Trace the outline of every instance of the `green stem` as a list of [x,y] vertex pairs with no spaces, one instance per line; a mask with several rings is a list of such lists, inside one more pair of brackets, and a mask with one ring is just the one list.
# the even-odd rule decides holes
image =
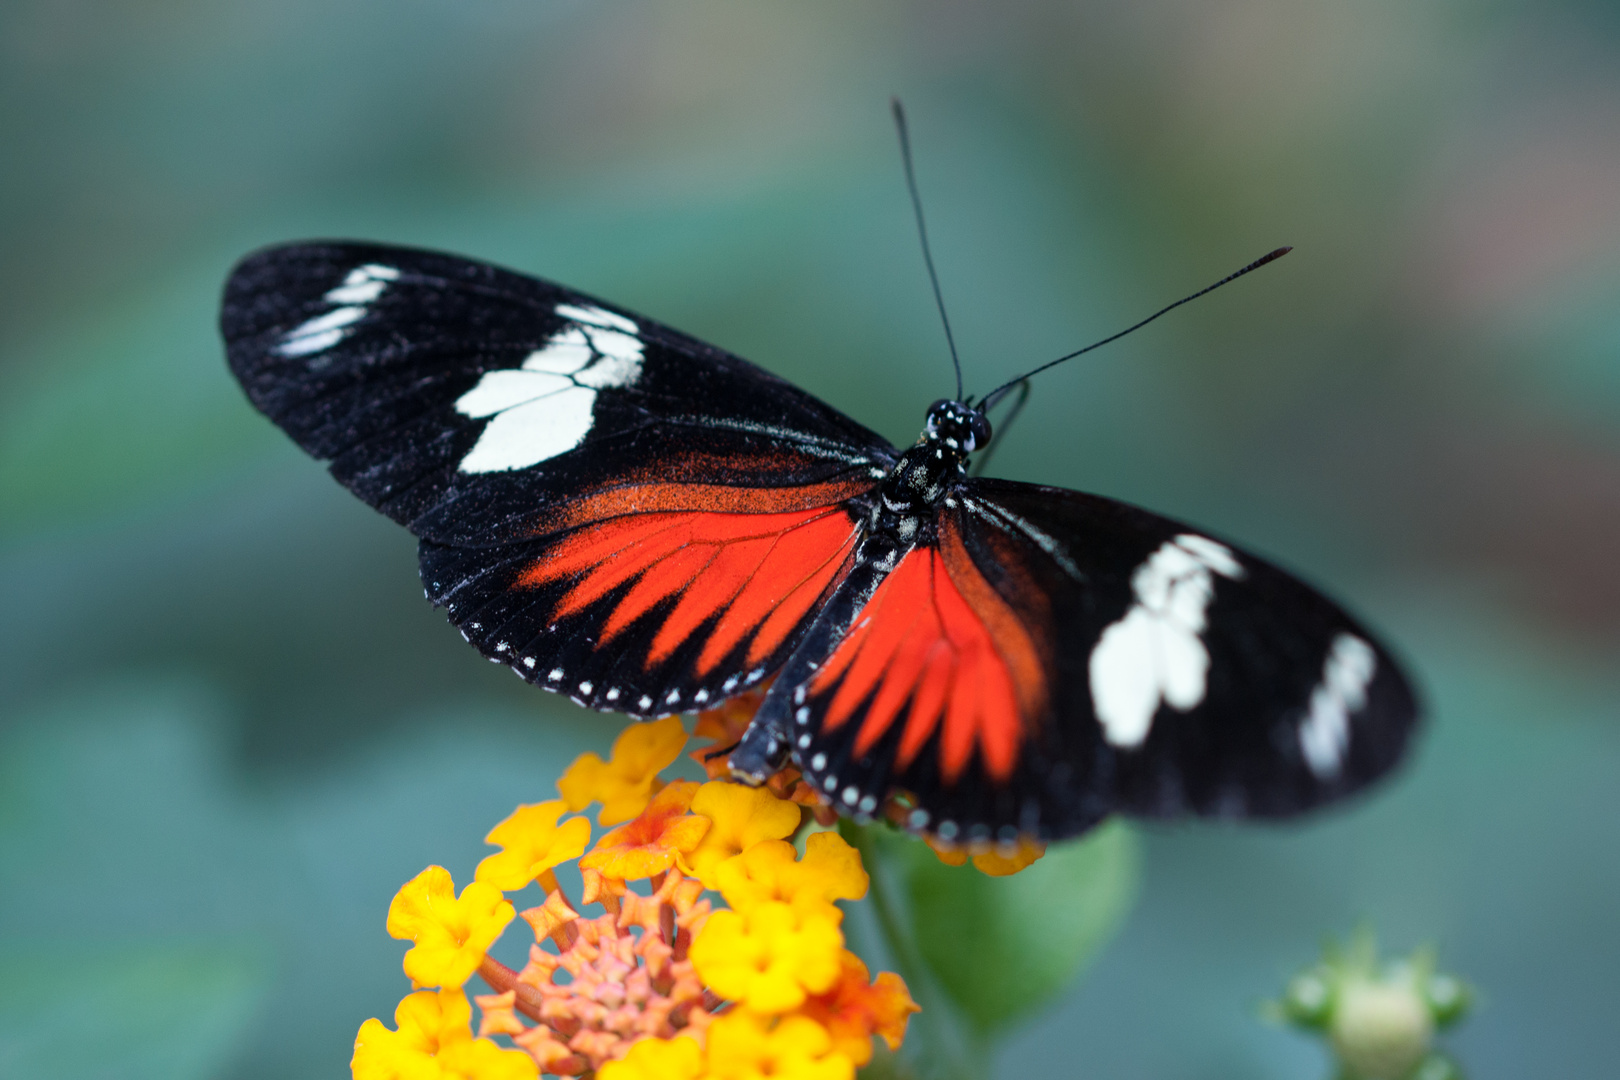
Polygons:
[[925,1047],[913,1055],[929,1080],[987,1080],[990,1074],[991,1042],[960,1014],[933,976],[930,968],[922,957],[901,906],[901,900],[891,878],[897,868],[874,841],[873,827],[860,827],[843,820],[839,830],[860,853],[870,879],[869,895],[878,928],[892,957],[913,996],[923,1010],[917,1016],[928,1037]]

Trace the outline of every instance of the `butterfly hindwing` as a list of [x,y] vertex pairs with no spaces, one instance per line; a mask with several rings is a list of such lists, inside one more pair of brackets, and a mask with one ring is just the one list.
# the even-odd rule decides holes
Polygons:
[[358,495],[420,536],[427,592],[482,651],[532,681],[594,705],[645,715],[678,711],[748,684],[779,664],[845,564],[863,499],[896,456],[885,440],[755,365],[658,324],[560,286],[454,256],[376,245],[322,243],[269,248],[243,259],[228,281],[221,321],[231,365],[253,402]]
[[906,554],[851,620],[848,633],[807,681],[795,752],[814,784],[851,809],[868,809],[897,788],[917,804],[910,822],[950,838],[1005,839],[1022,832],[1058,837],[1079,831],[1114,809],[1148,817],[1181,814],[1272,816],[1297,812],[1357,790],[1398,760],[1417,713],[1412,693],[1391,657],[1341,609],[1293,577],[1202,532],[1110,499],[992,479],[959,483],[940,508],[933,533]]

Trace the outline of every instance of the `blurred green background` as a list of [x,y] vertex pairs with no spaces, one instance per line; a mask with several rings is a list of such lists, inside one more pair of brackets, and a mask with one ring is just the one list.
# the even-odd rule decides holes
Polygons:
[[1409,656],[1434,718],[1409,768],[1371,800],[1294,827],[1177,826],[1146,829],[1142,902],[1083,984],[1001,1049],[997,1075],[1303,1080],[1324,1075],[1318,1048],[1254,1020],[1255,1004],[1314,955],[1319,938],[1370,918],[1395,949],[1434,939],[1446,966],[1484,987],[1484,1005],[1452,1044],[1476,1078],[1613,1076],[1620,1057],[1620,841],[1620,10],[1580,0],[1183,0],[853,2],[457,0],[8,0],[0,14],[0,1076],[243,1078],[345,1076],[354,1030],[406,991],[382,918],[395,887],[431,861],[470,875],[484,831],[518,802],[542,798],[573,754],[608,747],[615,727],[482,662],[420,597],[412,539],[343,491],[247,405],[226,373],[214,327],[218,289],[233,259],[268,241],[335,235],[437,246],[551,276],[754,358],[900,442],[914,438],[927,402],[949,391],[948,364],[909,219],[886,97],[907,99],[936,252],[972,391],[1109,332],[1284,242],[1290,258],[1042,381],[993,472],[1115,495],[1225,532],[1344,595]]

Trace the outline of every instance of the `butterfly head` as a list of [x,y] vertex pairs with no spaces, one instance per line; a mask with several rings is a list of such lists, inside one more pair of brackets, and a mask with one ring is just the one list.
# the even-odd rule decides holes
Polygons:
[[984,413],[960,401],[941,399],[930,406],[926,419],[924,437],[927,441],[940,443],[952,450],[964,454],[983,448],[989,443],[992,433],[991,425]]

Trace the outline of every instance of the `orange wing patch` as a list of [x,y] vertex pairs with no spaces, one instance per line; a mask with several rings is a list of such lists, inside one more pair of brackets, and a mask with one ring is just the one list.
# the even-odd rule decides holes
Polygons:
[[852,721],[863,702],[867,704],[853,748],[857,756],[868,752],[898,719],[909,701],[895,763],[905,770],[941,724],[941,772],[947,784],[957,780],[978,746],[988,775],[997,781],[1009,778],[1016,764],[1027,718],[1038,716],[1047,694],[1044,666],[1029,631],[974,566],[953,527],[943,526],[939,548],[913,549],[878,587],[849,634],[809,684],[812,694],[832,693],[822,728],[830,732]]
[[[830,496],[854,494],[847,485],[818,485],[794,489],[727,489],[721,501],[704,485],[647,484],[618,487],[588,498],[589,509],[606,516],[567,537],[516,580],[520,588],[577,577],[551,616],[559,619],[585,610],[625,584],[630,585],[603,622],[598,641],[608,642],[667,599],[678,598],[656,633],[645,662],[649,668],[662,661],[718,614],[695,665],[698,678],[707,675],[735,648],[748,639],[747,665],[768,658],[808,613],[843,566],[856,535],[851,521],[840,505],[827,505]],[[574,507],[568,517],[577,522],[586,508]]]

